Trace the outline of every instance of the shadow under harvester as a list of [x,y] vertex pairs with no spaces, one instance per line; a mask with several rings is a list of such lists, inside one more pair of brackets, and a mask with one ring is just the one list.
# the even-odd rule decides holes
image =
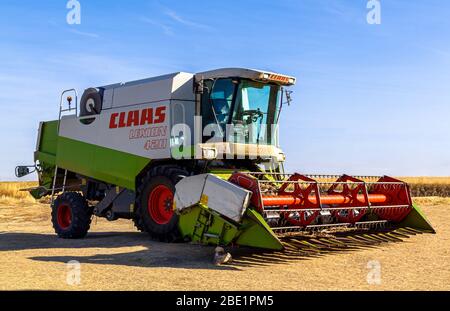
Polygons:
[[232,247],[228,249],[234,257],[232,263],[216,267],[212,262],[214,247],[181,243],[163,243],[149,240],[147,236],[139,233],[119,232],[91,233],[85,240],[65,240],[56,238],[52,235],[48,234],[14,233],[0,233],[0,251],[18,251],[32,249],[78,249],[85,248],[118,249],[125,247],[140,247],[145,248],[137,251],[108,254],[99,254],[84,256],[77,255],[43,256],[30,257],[31,260],[66,263],[74,259],[82,263],[107,265],[119,265],[143,267],[162,267],[196,269],[208,269],[239,270],[246,267],[264,266],[311,259],[341,252],[355,251],[359,249],[376,248],[383,244],[403,242],[411,236],[423,233],[419,230],[408,228],[393,228],[380,231],[356,231],[346,232],[310,234],[298,237],[285,236],[282,240],[285,249],[281,251],[270,251],[245,247]]

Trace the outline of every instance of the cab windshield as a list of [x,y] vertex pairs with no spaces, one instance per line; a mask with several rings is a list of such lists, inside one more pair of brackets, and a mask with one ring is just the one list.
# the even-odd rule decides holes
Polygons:
[[220,127],[223,134],[230,142],[249,144],[276,145],[276,125],[278,121],[280,88],[277,84],[266,84],[249,80],[241,79],[216,79],[212,84],[210,90],[209,101],[202,104],[202,114],[208,124],[215,123]]

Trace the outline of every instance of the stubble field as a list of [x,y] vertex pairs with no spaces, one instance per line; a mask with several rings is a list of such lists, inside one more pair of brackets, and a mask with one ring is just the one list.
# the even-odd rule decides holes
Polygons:
[[[168,244],[151,241],[145,234],[137,233],[130,221],[122,220],[110,223],[103,219],[94,219],[89,235],[84,240],[62,240],[55,237],[50,221],[50,209],[47,200],[37,202],[26,193],[17,189],[31,187],[34,183],[0,183],[0,290],[30,289],[35,290],[267,290],[450,290],[450,199],[439,196],[415,198],[415,202],[420,204],[438,234],[423,234],[412,231],[395,232],[396,239],[385,233],[368,233],[364,239],[354,236],[347,236],[335,240],[319,239],[304,241],[294,240],[286,241],[287,249],[282,252],[266,252],[233,248],[228,250],[233,254],[234,260],[233,264],[217,267],[212,264],[214,248],[189,244]],[[426,189],[446,189],[450,183],[450,178],[405,178],[409,182],[423,191],[432,191]],[[66,264],[74,260],[80,263],[80,279],[74,283],[71,277],[74,266]]]

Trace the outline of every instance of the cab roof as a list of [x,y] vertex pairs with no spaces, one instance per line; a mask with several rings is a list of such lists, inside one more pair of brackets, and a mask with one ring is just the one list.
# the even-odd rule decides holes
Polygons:
[[272,82],[277,84],[290,86],[295,84],[296,78],[294,77],[272,72],[268,71],[252,69],[240,68],[221,68],[223,69],[218,69],[202,72],[195,74],[195,79],[198,81],[204,79],[231,78],[244,78],[264,82]]

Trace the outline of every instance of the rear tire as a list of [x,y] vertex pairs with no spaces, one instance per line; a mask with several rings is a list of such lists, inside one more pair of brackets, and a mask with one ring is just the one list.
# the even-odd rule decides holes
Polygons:
[[57,197],[52,206],[52,214],[51,212],[53,227],[59,238],[70,239],[77,239],[85,237],[90,227],[91,222],[92,210],[89,206],[85,198],[80,194],[76,192],[65,192]]
[[152,238],[160,241],[171,242],[177,241],[180,237],[178,226],[178,216],[173,210],[173,198],[175,191],[175,186],[188,172],[177,166],[166,165],[153,168],[148,171],[146,175],[142,178],[136,194],[136,208],[134,220],[135,225],[140,231],[147,232]]

